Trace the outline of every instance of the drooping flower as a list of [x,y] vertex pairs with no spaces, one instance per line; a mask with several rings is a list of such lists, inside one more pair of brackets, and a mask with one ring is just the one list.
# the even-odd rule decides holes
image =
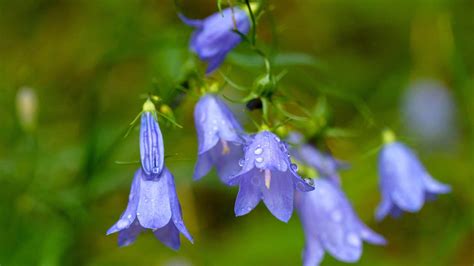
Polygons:
[[192,242],[194,241],[186,228],[182,219],[181,208],[175,189],[174,178],[165,166],[163,170],[158,178],[151,180],[146,177],[142,168],[138,169],[135,174],[131,188],[128,205],[126,209],[122,214],[120,219],[107,231],[107,235],[117,232],[119,232],[118,241],[119,246],[127,246],[133,243],[141,232],[147,229],[151,229],[156,237],[167,246],[175,250],[179,249],[180,245],[180,241],[179,234],[181,233]]
[[126,246],[132,244],[140,233],[146,229],[151,229],[156,237],[166,245],[171,248],[177,250],[180,246],[180,241],[179,234],[182,233],[192,242],[192,238],[185,226],[182,217],[180,204],[176,192],[174,181],[174,177],[164,165],[164,151],[162,135],[156,117],[156,112],[154,104],[149,98],[143,106],[141,121],[140,136],[140,142],[141,166],[135,173],[130,192],[128,205],[126,209],[122,214],[120,219],[107,231],[107,235],[112,233],[119,232],[118,242],[120,246]]
[[405,93],[401,105],[402,117],[408,131],[411,135],[417,138],[417,141],[429,148],[437,148],[452,147],[456,139],[458,132],[456,117],[456,106],[453,98],[449,90],[437,80],[421,79],[412,83]]
[[432,199],[438,194],[444,194],[450,192],[450,186],[441,183],[432,178],[421,163],[415,153],[402,143],[393,140],[393,134],[388,132],[387,142],[382,149],[379,155],[378,167],[380,182],[379,184],[382,195],[382,201],[377,208],[376,213],[376,219],[381,220],[389,213],[395,217],[399,216],[403,211],[408,212],[416,212],[421,209],[426,199]]
[[312,191],[304,193],[296,191],[295,202],[298,214],[302,223],[305,235],[305,247],[303,253],[303,265],[308,266],[319,265],[323,258],[325,252],[329,252],[332,256],[341,261],[348,262],[354,262],[358,261],[362,253],[362,244],[363,240],[373,244],[382,245],[386,243],[385,239],[366,226],[357,216],[343,192],[337,184],[328,179],[320,178],[314,181],[316,189]]
[[164,166],[164,151],[162,134],[159,126],[156,120],[156,111],[154,105],[149,98],[143,106],[143,110],[141,118],[140,137],[140,155],[142,168],[147,178],[156,178],[160,176]]
[[248,34],[250,27],[250,21],[246,12],[238,7],[223,9],[222,12],[217,12],[202,20],[189,19],[180,14],[179,15],[182,21],[188,25],[194,27],[196,29],[191,38],[190,45],[191,50],[198,55],[200,59],[208,62],[206,73],[210,73],[217,69],[224,60],[227,54],[242,41],[241,36],[232,30],[236,29],[243,34]]
[[288,141],[292,144],[290,147],[290,154],[298,161],[317,170],[319,175],[325,177],[330,178],[337,182],[340,182],[339,170],[347,168],[349,164],[336,159],[331,155],[320,151],[316,148],[308,143],[304,143],[303,137],[300,133],[294,132],[289,133]]
[[230,180],[230,185],[239,185],[239,190],[234,209],[236,216],[241,216],[247,214],[256,207],[258,203],[262,200],[273,215],[280,220],[286,222],[290,219],[293,211],[294,189],[296,188],[302,191],[309,191],[314,189],[314,187],[301,178],[296,172],[297,166],[291,162],[286,143],[282,141],[275,135],[268,131],[262,131],[249,138],[249,143],[246,144],[244,158],[238,163],[242,166],[242,170]]
[[194,179],[198,179],[204,176],[215,166],[220,177],[223,182],[227,183],[230,176],[234,175],[240,170],[239,161],[243,154],[242,146],[243,140],[241,137],[242,129],[239,123],[226,105],[217,95],[211,94],[203,95],[196,105],[194,113],[195,125],[198,137],[198,159],[195,168],[194,175]]

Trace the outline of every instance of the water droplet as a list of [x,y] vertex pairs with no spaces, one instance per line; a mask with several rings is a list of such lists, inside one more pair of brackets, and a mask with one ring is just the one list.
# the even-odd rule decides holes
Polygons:
[[254,154],[259,155],[263,153],[263,149],[261,148],[257,148],[256,150],[255,148]]
[[122,229],[128,226],[128,224],[129,224],[127,220],[121,219],[117,222],[117,225],[116,225],[118,229]]
[[292,170],[297,171],[298,171],[298,167],[297,164],[292,163],[290,166]]
[[133,218],[132,217],[132,215],[130,214],[126,217],[129,219]]
[[355,246],[359,246],[361,245],[361,241],[359,237],[354,233],[352,232],[347,235],[347,241],[350,245]]
[[265,160],[261,157],[258,157],[254,160],[258,163],[261,163]]
[[343,217],[342,213],[338,210],[336,210],[332,212],[331,215],[331,219],[335,222],[339,222],[341,221]]
[[140,216],[140,213],[138,211],[136,215],[139,216]]
[[275,140],[278,142],[280,142],[281,141],[279,137],[277,136],[275,136]]
[[308,185],[313,186],[314,186],[314,179],[310,178],[304,178],[304,180]]
[[240,159],[239,162],[239,166],[242,167],[244,166],[245,162],[245,160],[244,159]]

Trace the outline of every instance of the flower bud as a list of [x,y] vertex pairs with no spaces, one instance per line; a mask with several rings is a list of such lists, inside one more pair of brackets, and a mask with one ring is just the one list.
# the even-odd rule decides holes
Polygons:
[[20,124],[24,131],[30,132],[35,130],[37,122],[38,100],[35,92],[32,88],[26,87],[21,87],[17,93],[16,98],[16,103],[17,113]]

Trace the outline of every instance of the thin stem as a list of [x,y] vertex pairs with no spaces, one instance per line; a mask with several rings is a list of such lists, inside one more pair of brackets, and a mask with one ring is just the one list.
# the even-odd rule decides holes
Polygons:
[[252,24],[251,45],[255,46],[256,40],[256,23],[255,16],[251,8],[250,2],[249,0],[245,0],[246,4],[249,11],[250,16]]
[[231,10],[231,14],[233,15],[231,15],[234,28],[235,30],[239,29],[237,27],[237,22],[236,22],[234,10],[233,5],[231,2],[231,0],[229,0],[227,1],[229,6]]

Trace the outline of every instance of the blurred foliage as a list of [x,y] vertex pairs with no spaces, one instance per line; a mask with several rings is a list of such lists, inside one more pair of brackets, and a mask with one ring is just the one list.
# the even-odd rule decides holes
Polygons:
[[[296,213],[288,225],[277,221],[261,206],[247,216],[234,218],[233,205],[237,190],[220,185],[214,173],[198,183],[191,180],[196,153],[196,141],[191,111],[197,98],[195,91],[180,97],[180,105],[171,102],[195,67],[204,68],[187,49],[191,29],[179,22],[173,1],[150,0],[120,1],[25,0],[21,1],[0,0],[0,244],[0,265],[299,265],[304,239]],[[467,0],[400,1],[350,0],[288,1],[269,1],[271,8],[260,20],[257,42],[271,55],[275,68],[288,71],[280,85],[282,94],[310,110],[324,98],[324,110],[320,108],[314,127],[344,128],[316,139],[320,146],[352,164],[351,169],[342,173],[343,187],[362,219],[388,239],[389,245],[385,247],[365,245],[360,265],[472,265],[474,245],[473,213],[474,117],[474,2]],[[399,109],[401,94],[411,81],[425,77],[441,80],[451,89],[457,103],[460,132],[454,146],[446,150],[419,150],[420,157],[434,177],[452,185],[454,192],[426,205],[419,214],[408,214],[397,220],[388,219],[377,225],[373,219],[373,211],[380,197],[377,187],[376,155],[370,152],[380,144],[379,129],[389,126],[402,133],[404,128]],[[135,161],[139,158],[137,130],[124,139],[127,126],[140,110],[144,95],[149,92],[158,94],[175,109],[176,120],[184,129],[162,126],[166,145],[167,164],[174,174],[186,224],[195,238],[194,246],[185,241],[179,253],[167,249],[149,233],[142,234],[134,245],[124,248],[116,247],[116,236],[105,236],[106,229],[113,224],[125,207],[133,172],[139,165],[117,165],[114,161]],[[263,64],[243,45],[230,55],[222,70],[238,84],[249,86],[262,70]],[[24,86],[32,87],[37,96],[38,120],[34,130],[23,131],[15,105],[16,93]],[[216,0],[183,1],[180,8],[188,17],[201,18],[217,10]],[[238,114],[249,131],[256,131],[245,114]],[[243,96],[227,87],[223,93],[233,99]],[[323,265],[343,265],[326,255]],[[405,133],[402,138],[415,148],[417,144]],[[245,106],[233,104],[234,111],[243,113]]]

